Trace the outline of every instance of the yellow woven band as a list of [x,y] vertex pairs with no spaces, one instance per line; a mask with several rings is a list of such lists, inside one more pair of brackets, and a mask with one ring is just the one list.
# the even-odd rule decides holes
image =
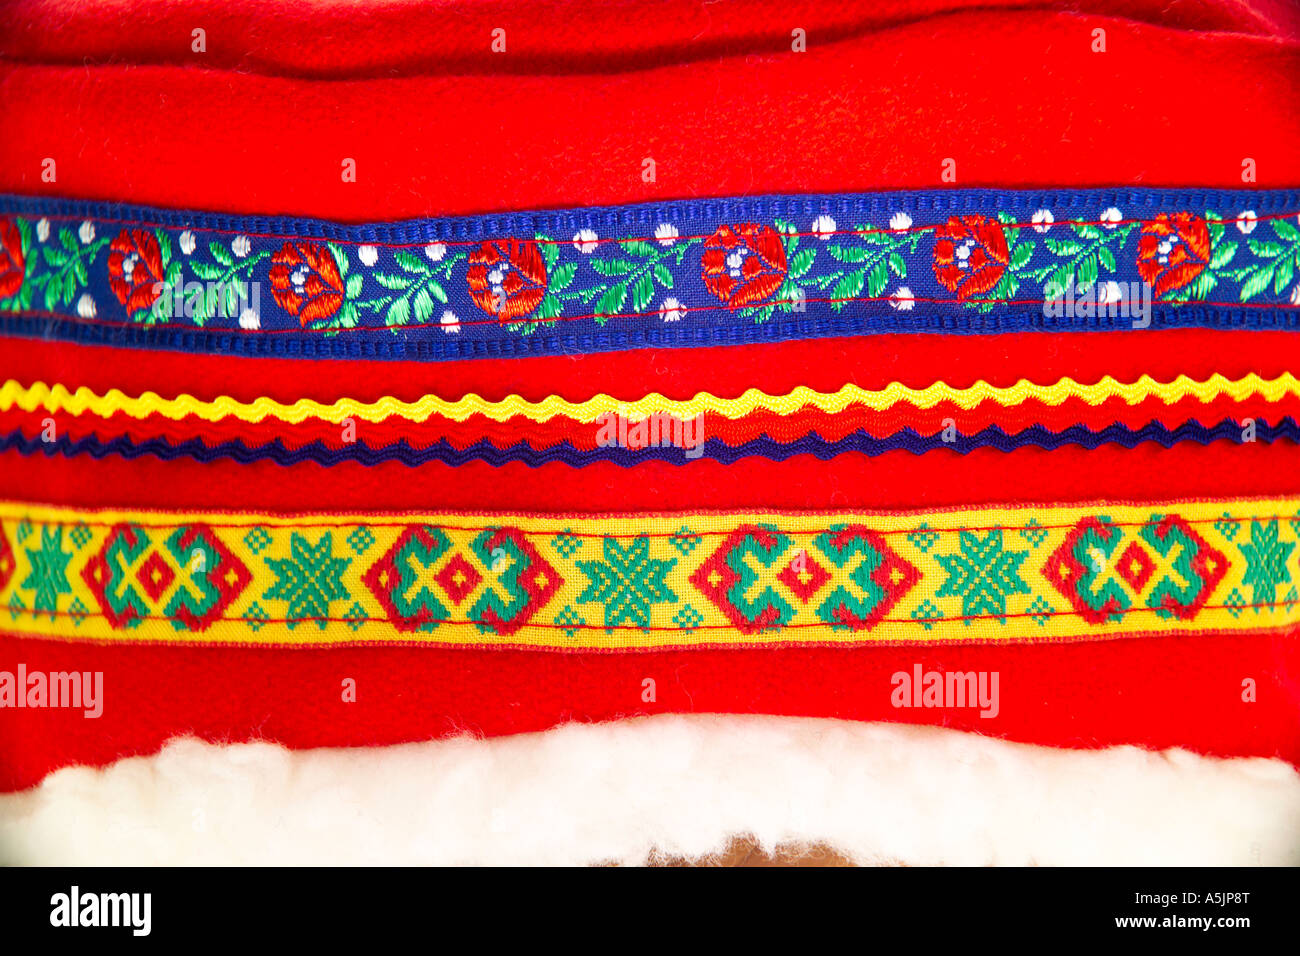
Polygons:
[[921,513],[715,514],[574,517],[466,514],[297,516],[71,510],[0,501],[0,628],[20,634],[74,640],[292,645],[392,643],[586,649],[895,642],[1052,641],[1252,630],[1294,624],[1300,617],[1296,592],[1300,498],[1112,505],[1026,506]]

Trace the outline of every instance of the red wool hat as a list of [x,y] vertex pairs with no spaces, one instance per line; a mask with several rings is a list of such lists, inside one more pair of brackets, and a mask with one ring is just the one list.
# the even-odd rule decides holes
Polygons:
[[[1300,18],[1291,4],[1093,0],[1063,4],[953,0],[871,3],[509,3],[265,4],[23,0],[0,10],[0,749],[0,790],[52,786],[61,770],[156,756],[169,740],[359,748],[376,760],[392,745],[672,714],[756,715],[929,725],[1089,760],[1122,745],[1215,758],[1267,758],[1283,801],[1296,799],[1300,744],[1300,425]],[[920,851],[845,844],[852,855],[935,861]],[[58,675],[76,673],[86,707],[60,706]]]

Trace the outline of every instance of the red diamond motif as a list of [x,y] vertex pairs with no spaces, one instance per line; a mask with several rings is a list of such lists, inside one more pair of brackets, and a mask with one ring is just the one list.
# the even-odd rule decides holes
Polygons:
[[1116,573],[1136,594],[1140,594],[1155,570],[1155,564],[1146,550],[1135,540],[1129,544],[1120,557],[1116,566]]
[[12,549],[4,533],[0,529],[0,591],[3,591],[15,569],[16,563]]
[[787,586],[791,592],[805,604],[831,580],[831,575],[804,550],[799,550],[786,567],[777,575],[777,579]]
[[455,605],[460,605],[481,581],[483,577],[457,552],[434,578]]
[[170,566],[155,550],[136,572],[136,577],[152,602],[157,603],[175,578],[175,573]]

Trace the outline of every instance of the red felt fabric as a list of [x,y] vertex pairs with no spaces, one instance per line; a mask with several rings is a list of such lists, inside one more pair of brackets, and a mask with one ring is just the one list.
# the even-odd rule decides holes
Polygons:
[[[566,73],[465,70],[326,82],[171,64],[0,62],[0,190],[250,213],[316,215],[351,221],[705,196],[939,187],[943,159],[956,160],[956,186],[1242,186],[1242,158],[1255,159],[1260,187],[1300,183],[1300,47],[1269,36],[1173,29],[1126,19],[1037,10],[969,11],[881,26],[793,52],[711,55],[649,68]],[[331,42],[302,7],[261,21],[290,48],[309,41],[313,54],[294,55],[297,62],[347,61],[350,42]],[[643,0],[636,13],[610,22],[600,43],[636,48],[656,5]],[[790,22],[780,9],[764,7],[750,21],[786,33]],[[184,29],[143,42],[184,50],[190,27]],[[57,183],[41,182],[42,159],[57,159]],[[1094,28],[1107,30],[1107,53],[1090,51]],[[341,162],[356,160],[357,182],[342,182]],[[656,160],[655,182],[641,178],[645,158]],[[425,63],[438,62],[444,40],[430,47]],[[59,31],[48,23],[35,32],[48,38]],[[297,27],[275,27],[284,15]]]
[[[1300,11],[1285,0],[1078,0],[1068,5],[1041,0],[877,0],[828,4],[814,0],[710,0],[706,8],[696,0],[656,0],[651,17],[645,0],[556,0],[525,6],[509,0],[399,0],[370,5],[360,17],[349,0],[265,3],[254,0],[193,0],[181,6],[164,0],[100,0],[92,5],[71,0],[12,0],[0,10],[0,55],[17,60],[75,65],[103,62],[176,65],[319,78],[466,73],[594,73],[678,64],[723,56],[791,50],[793,28],[803,29],[811,46],[973,10],[1036,12],[1065,8],[1082,15],[1123,18],[1165,28],[1296,39],[1300,34]],[[506,30],[506,55],[492,51],[492,30]],[[205,52],[194,51],[192,33],[197,26],[207,31]],[[341,36],[348,39],[323,51],[321,42]]]
[[[942,159],[957,159],[957,186],[1074,186],[1293,187],[1300,183],[1300,56],[1294,6],[1278,2],[1082,0],[1075,4],[957,0],[847,4],[622,0],[618,4],[394,3],[362,18],[343,4],[23,2],[0,9],[0,190],[268,215],[299,214],[351,221],[720,195],[938,187]],[[0,713],[0,789],[27,786],[55,767],[150,751],[177,732],[230,741],[264,737],[297,746],[388,743],[467,729],[495,734],[641,712],[715,710],[931,721],[1064,747],[1126,743],[1300,759],[1300,652],[1294,634],[1103,642],[1071,646],[570,654],[379,648],[314,651],[89,646],[0,637],[0,668],[105,670],[108,704],[99,722],[53,710]],[[278,466],[0,456],[0,496],[91,506],[281,509],[673,510],[743,508],[911,508],[982,503],[1294,494],[1300,449],[1296,446],[1217,446],[910,455],[636,467]],[[236,398],[501,396],[691,394],[909,383],[1121,378],[1295,371],[1296,335],[1156,330],[1133,333],[978,337],[893,336],[729,348],[432,364],[249,360],[0,340],[0,378]],[[894,711],[888,704],[888,674],[915,664],[1002,671],[1003,715],[989,722],[955,711]],[[483,53],[494,25],[507,27],[508,54]],[[342,705],[337,689],[346,675],[359,680],[359,703]],[[188,53],[193,27],[208,29],[207,59]],[[807,53],[788,52],[792,26],[808,29]],[[639,700],[643,677],[659,682],[654,708]],[[1241,702],[1243,678],[1259,681],[1258,703]],[[341,182],[342,158],[357,159],[358,182]],[[1107,30],[1107,53],[1090,52],[1094,28]],[[1258,183],[1241,182],[1245,157],[1257,161]],[[43,158],[57,160],[57,181],[40,180]],[[642,181],[643,158],[656,159],[656,181]]]
[[[571,654],[371,647],[322,651],[90,646],[0,636],[0,669],[13,670],[21,660],[32,670],[91,670],[104,672],[104,716],[88,721],[77,711],[13,710],[0,723],[0,791],[30,786],[54,768],[73,763],[103,764],[128,754],[152,752],[175,733],[193,733],[214,741],[274,740],[292,747],[378,745],[464,732],[494,734],[540,730],[566,719],[601,719],[669,712],[773,713],[936,724],[1054,746],[1081,747],[1134,744],[1158,748],[1181,746],[1223,756],[1278,756],[1300,765],[1300,741],[1294,718],[1300,703],[1300,661],[1293,636],[1259,635],[1185,639],[1147,638],[1068,645],[673,652],[669,653]],[[1001,714],[981,719],[974,710],[895,710],[889,703],[892,673],[922,669],[993,670],[1000,672]],[[356,680],[357,702],[342,702],[342,680]],[[645,678],[655,680],[657,701],[650,705],[641,700]],[[1256,681],[1257,701],[1242,700],[1244,679]]]

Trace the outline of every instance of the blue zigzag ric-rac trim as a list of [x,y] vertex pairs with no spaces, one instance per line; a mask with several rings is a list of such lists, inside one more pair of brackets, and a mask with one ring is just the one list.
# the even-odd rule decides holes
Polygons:
[[[522,442],[502,449],[484,440],[461,450],[443,441],[418,449],[404,441],[376,448],[357,443],[344,448],[329,448],[317,440],[292,450],[278,440],[255,447],[237,439],[210,445],[197,438],[174,443],[160,437],[138,442],[120,434],[107,442],[92,434],[75,440],[64,434],[51,441],[14,431],[0,436],[0,452],[13,449],[24,455],[62,455],[70,458],[85,454],[98,460],[113,454],[129,459],[151,456],[164,460],[189,458],[204,462],[229,458],[244,464],[267,460],[283,466],[311,462],[327,466],[353,461],[368,466],[390,461],[416,466],[435,461],[455,466],[478,460],[496,466],[518,461],[534,468],[555,461],[579,468],[603,460],[628,468],[654,459],[682,465],[691,460],[682,447],[576,449],[567,442],[539,450]],[[1028,446],[1049,450],[1071,445],[1092,449],[1113,443],[1129,449],[1150,441],[1167,448],[1185,441],[1203,445],[1222,440],[1242,444],[1242,425],[1230,419],[1208,426],[1193,420],[1172,429],[1157,421],[1136,429],[1117,423],[1096,431],[1080,425],[1055,432],[1039,424],[1009,435],[996,425],[946,443],[940,434],[922,436],[910,429],[882,438],[859,432],[831,442],[814,433],[791,442],[779,442],[766,436],[733,447],[716,438],[705,441],[700,457],[728,464],[753,456],[780,462],[805,453],[825,461],[852,451],[875,457],[897,449],[919,454],[944,448],[963,455],[983,446],[1008,451]],[[1272,425],[1262,420],[1256,422],[1254,440],[1265,444],[1277,441],[1300,442],[1300,426],[1289,415]]]
[[[1291,329],[1300,327],[1300,192],[1131,189],[1051,191],[964,190],[702,200],[359,225],[280,217],[243,217],[69,200],[0,196],[0,332],[114,345],[242,355],[441,360],[731,344],[876,333],[989,333],[1026,330],[1096,330],[1180,327]],[[1045,312],[1043,303],[1068,291],[1069,307]],[[1098,313],[1097,296],[1132,307]]]

